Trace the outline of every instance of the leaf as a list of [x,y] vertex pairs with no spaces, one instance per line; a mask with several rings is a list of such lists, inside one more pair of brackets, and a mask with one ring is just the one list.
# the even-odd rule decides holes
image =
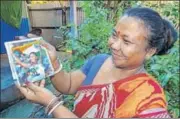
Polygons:
[[168,81],[171,79],[172,75],[171,73],[167,73],[166,75],[165,73],[164,79],[162,81],[162,86],[165,87],[163,86],[167,85]]
[[161,67],[162,66],[158,64],[155,64],[151,65],[150,69],[151,67],[151,70],[159,70]]
[[178,118],[180,115],[180,109],[176,108],[174,108],[173,111],[173,118]]

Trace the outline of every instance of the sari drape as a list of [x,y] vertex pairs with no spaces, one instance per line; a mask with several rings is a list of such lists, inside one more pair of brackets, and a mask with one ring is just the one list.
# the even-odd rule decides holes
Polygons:
[[128,118],[133,117],[152,118],[150,117],[157,118],[164,118],[162,117],[168,118],[169,116],[167,112],[167,106],[164,93],[163,90],[157,81],[151,76],[147,74],[143,73],[139,74],[137,74],[133,76],[128,77],[109,84],[83,86],[79,88],[77,93],[76,96],[74,107],[74,112],[78,117],[89,118]]

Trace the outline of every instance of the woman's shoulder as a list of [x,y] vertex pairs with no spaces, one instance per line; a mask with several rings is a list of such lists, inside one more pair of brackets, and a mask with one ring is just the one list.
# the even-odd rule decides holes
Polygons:
[[94,56],[92,56],[96,59],[105,59],[110,56],[109,54],[101,53],[102,54],[97,54]]
[[[122,80],[117,81],[115,84],[116,85],[119,87],[124,86],[122,87],[126,86],[124,87],[129,87],[134,88],[132,87],[136,88],[135,87],[137,88],[142,85],[146,84],[150,85],[147,87],[151,87],[153,86],[157,88],[162,88],[160,84],[157,79],[152,76],[151,74],[145,73],[138,73],[140,74],[136,74],[126,78]],[[134,86],[129,86],[129,85],[133,85]]]
[[[162,87],[158,81],[155,77],[148,73],[146,73],[146,76],[144,78],[144,83],[143,83],[145,90],[149,91],[147,90],[153,90],[153,93],[157,93],[164,94],[163,88]],[[145,86],[146,85],[148,86]]]
[[148,73],[139,73],[141,74],[136,74],[133,76],[128,78],[127,83],[129,82],[130,85],[130,83],[133,84],[138,84],[140,87],[140,83],[142,85],[146,84],[149,85],[145,88],[149,87],[153,87],[152,86],[156,88],[157,89],[162,89],[161,85],[160,84],[156,78],[150,74]]
[[163,89],[160,83],[157,79],[158,78],[156,78],[150,74],[147,73],[148,81],[150,85],[151,85],[156,89],[160,90],[160,92],[163,92]]

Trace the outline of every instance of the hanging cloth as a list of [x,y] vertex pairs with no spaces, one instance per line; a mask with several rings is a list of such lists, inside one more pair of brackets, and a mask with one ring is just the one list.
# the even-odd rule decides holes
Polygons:
[[0,17],[3,21],[12,26],[18,28],[20,27],[22,14],[22,1],[19,0],[15,1],[7,1],[3,0],[2,2],[1,0],[1,13]]

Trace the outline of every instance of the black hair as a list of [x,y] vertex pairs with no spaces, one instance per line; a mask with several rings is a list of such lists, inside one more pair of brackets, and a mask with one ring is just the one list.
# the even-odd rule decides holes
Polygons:
[[173,45],[174,43],[177,39],[177,33],[175,29],[171,23],[167,20],[162,18],[159,14],[159,13],[149,8],[139,7],[135,7],[137,8],[131,8],[126,11],[125,12],[123,16],[134,17],[141,20],[144,23],[145,27],[149,33],[148,34],[147,38],[149,45],[150,48],[156,48],[156,53],[154,54],[161,55],[166,54],[169,48],[170,49]]
[[34,29],[31,31],[29,33],[39,36],[43,35],[42,34],[42,29],[38,28],[37,28],[35,29]]
[[31,56],[29,55],[34,54],[36,57],[37,55],[37,53],[36,52],[32,52],[28,55]]
[[28,33],[24,36],[15,36],[15,40],[21,40],[26,39],[31,37],[28,37],[28,34],[32,34],[36,36],[41,36],[42,34],[42,29],[38,28],[34,29]]

